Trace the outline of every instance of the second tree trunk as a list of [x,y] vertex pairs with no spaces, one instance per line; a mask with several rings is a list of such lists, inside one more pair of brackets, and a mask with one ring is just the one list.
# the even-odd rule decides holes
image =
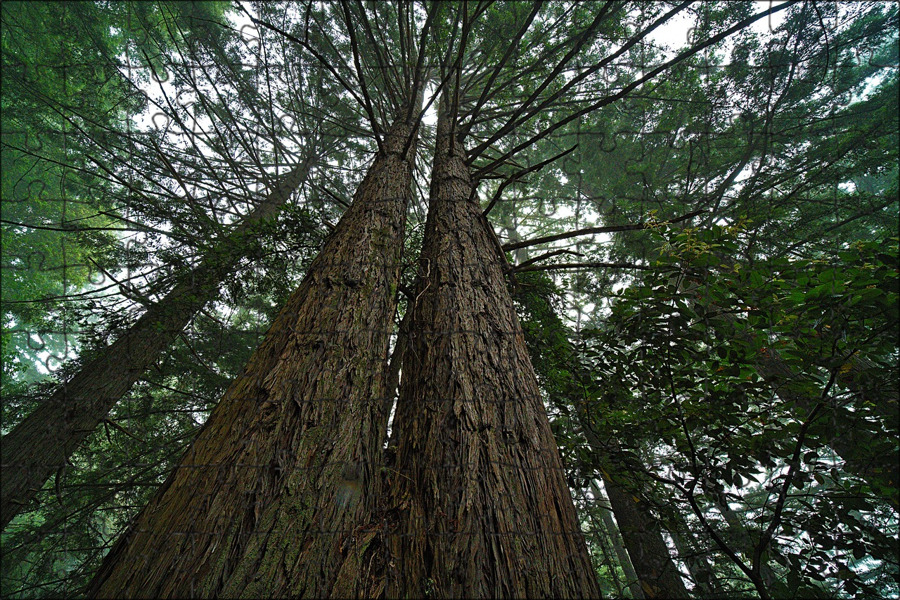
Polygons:
[[450,598],[551,597],[599,597],[599,591],[553,435],[515,311],[505,285],[501,255],[478,205],[471,197],[473,188],[461,143],[450,136],[446,109],[439,117],[429,211],[421,259],[418,289],[409,309],[413,312],[394,427],[398,432],[394,493],[399,515],[399,534],[391,538],[394,568],[387,571],[389,596]]

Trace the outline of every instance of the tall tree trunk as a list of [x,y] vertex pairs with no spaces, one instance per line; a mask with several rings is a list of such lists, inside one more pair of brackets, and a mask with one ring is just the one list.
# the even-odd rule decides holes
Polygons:
[[628,587],[632,597],[639,600],[643,600],[645,596],[642,590],[639,579],[626,549],[618,526],[614,521],[611,507],[606,496],[592,480],[591,489],[600,508],[601,518],[610,536],[615,554],[626,578]]
[[[406,210],[410,199],[414,143],[404,148],[416,129],[404,109],[389,131],[354,200],[296,291],[291,295],[241,375],[232,384],[174,473],[107,556],[88,593],[95,597],[328,597],[337,585],[339,595],[353,595],[354,584],[339,570],[358,525],[368,522],[379,493],[381,456],[387,417],[385,382],[391,322],[395,309]],[[363,578],[362,568],[350,575]]]
[[679,572],[670,554],[657,521],[646,506],[637,500],[632,493],[617,482],[605,472],[601,472],[606,492],[630,557],[638,576],[642,590],[647,598],[687,598],[689,595]]
[[243,256],[243,240],[252,235],[263,221],[274,216],[290,196],[306,180],[313,161],[309,158],[297,165],[235,229],[229,236],[204,258],[198,266],[184,276],[164,298],[151,306],[126,333],[104,349],[72,378],[57,388],[53,395],[2,438],[2,487],[0,491],[0,529],[5,528],[12,518],[27,506],[52,474],[67,465],[69,457],[106,417],[118,401],[172,343],[202,306],[215,294],[219,285]]
[[[612,581],[616,598],[625,597],[624,591],[627,587],[627,582],[623,582],[616,567],[618,561],[613,560],[614,551],[612,547],[612,534],[603,520],[599,522],[592,511],[588,511],[586,517],[590,525],[589,539],[593,540],[588,544],[593,550],[592,554],[596,557],[596,548],[599,548],[601,558],[598,573],[603,566],[607,566],[608,580]],[[605,591],[601,577],[601,591]]]
[[676,510],[672,512],[676,520],[676,526],[668,530],[671,534],[680,558],[684,561],[696,585],[701,598],[713,598],[725,596],[725,592],[707,558],[707,554],[700,551],[696,548],[696,541],[688,526],[687,521],[681,513]]
[[398,431],[396,476],[393,481],[394,501],[399,521],[398,535],[389,537],[395,567],[387,572],[387,591],[389,596],[450,598],[551,597],[596,597],[600,594],[560,458],[514,308],[504,282],[502,258],[490,227],[472,196],[473,189],[461,142],[452,137],[445,103],[439,117],[427,223],[417,293],[410,309],[413,313],[394,428]]
[[[604,461],[606,468],[599,469],[601,478],[614,515],[641,587],[647,598],[685,598],[689,596],[680,574],[670,554],[657,520],[646,505],[638,500],[619,480],[619,472],[622,468],[612,469],[617,465],[610,461]],[[594,430],[584,408],[576,405],[576,417],[592,451],[601,456],[615,456],[619,445],[604,443]],[[640,472],[635,470],[632,477],[640,477]]]

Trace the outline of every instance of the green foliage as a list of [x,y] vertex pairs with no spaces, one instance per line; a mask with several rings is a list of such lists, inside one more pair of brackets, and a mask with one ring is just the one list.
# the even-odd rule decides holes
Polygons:
[[[829,589],[849,588],[873,594],[896,576],[889,536],[873,536],[867,523],[884,520],[888,529],[897,529],[888,498],[895,504],[899,485],[888,470],[860,478],[853,461],[869,464],[885,456],[887,469],[898,452],[895,377],[898,321],[898,240],[855,243],[829,257],[811,260],[773,259],[746,264],[723,258],[736,255],[736,232],[715,228],[659,235],[664,249],[656,270],[618,295],[602,327],[585,332],[594,372],[603,381],[594,411],[597,427],[624,445],[639,449],[652,439],[656,461],[665,460],[666,468],[656,467],[656,476],[682,492],[694,489],[709,502],[724,494],[732,506],[740,505],[750,520],[750,536],[755,540],[772,522],[774,501],[785,482],[785,468],[794,465],[790,487],[771,550],[773,559],[787,567],[794,594],[823,580]],[[851,552],[876,562],[848,576],[841,560]],[[854,435],[853,453],[835,443],[835,420],[842,420],[838,436]],[[798,451],[804,459],[801,465],[791,462]],[[808,539],[796,539],[797,531],[807,531]],[[843,457],[830,448],[842,448]]]
[[[490,214],[501,243],[591,226],[649,223],[651,227],[509,253],[514,265],[558,248],[567,250],[549,261],[618,261],[652,269],[519,272],[510,287],[586,528],[602,510],[586,491],[601,470],[616,472],[667,529],[693,537],[730,595],[750,596],[754,587],[699,521],[701,516],[745,564],[775,523],[761,558],[781,581],[772,591],[800,597],[897,595],[897,479],[889,464],[897,457],[898,206],[897,5],[797,3],[781,24],[738,33],[730,41],[687,59],[619,101],[584,114],[484,174],[478,196],[486,205],[504,178],[579,144],[566,158],[511,182]],[[228,3],[217,2],[5,2],[2,6],[3,429],[8,430],[48,394],[42,362],[67,362],[55,375],[63,379],[121,333],[203,257],[222,252],[222,240],[287,166],[314,156],[311,180],[278,216],[240,241],[243,258],[204,310],[61,473],[42,489],[36,510],[25,513],[3,534],[2,596],[76,595],[114,539],[159,484],[295,286],[341,213],[374,150],[369,117],[335,76],[356,85],[364,77],[378,123],[388,120],[418,58],[418,30],[432,11],[434,27],[422,51],[430,91],[460,58],[460,125],[469,151],[492,139],[472,162],[476,171],[565,117],[621,90],[667,54],[657,41],[644,40],[597,72],[588,72],[664,12],[669,4],[617,4],[592,27],[602,3],[544,3],[521,36],[532,3],[348,3],[360,52],[358,73],[340,4],[259,4],[255,14],[288,30],[294,41],[260,27],[248,41]],[[703,2],[684,12],[694,29],[679,47],[713,35],[757,10],[751,3]],[[588,539],[606,594],[627,594],[602,532]],[[402,285],[412,288],[426,209],[418,204],[409,217]],[[460,53],[461,23],[482,9]],[[672,227],[660,224],[698,209],[702,215]],[[743,533],[720,511],[723,504],[737,512]],[[315,47],[332,72],[295,40]],[[559,76],[546,80],[558,62],[571,53]],[[691,493],[702,511],[697,516],[686,503]],[[431,130],[423,126],[426,162]],[[165,126],[144,125],[151,115]]]

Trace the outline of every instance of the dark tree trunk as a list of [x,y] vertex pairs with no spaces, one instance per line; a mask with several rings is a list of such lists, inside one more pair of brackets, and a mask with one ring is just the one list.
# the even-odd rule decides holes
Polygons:
[[[621,535],[644,594],[648,598],[685,598],[689,596],[680,574],[670,554],[657,520],[643,501],[639,501],[620,479],[622,472],[627,472],[625,466],[605,460],[606,469],[599,469],[601,478]],[[614,456],[620,451],[617,444],[604,443],[591,425],[590,418],[581,407],[576,414],[578,421],[592,451],[601,456]],[[636,468],[632,473],[631,478],[640,478],[640,471]]]
[[354,594],[354,578],[365,576],[362,568],[339,570],[360,524],[369,522],[379,492],[381,455],[386,429],[385,383],[391,322],[395,310],[406,209],[411,195],[413,143],[404,156],[402,150],[415,129],[404,113],[391,129],[350,206],[297,290],[293,293],[241,375],[232,384],[174,473],[107,556],[88,593],[95,597],[323,597]]
[[393,479],[394,505],[399,522],[396,534],[389,537],[394,565],[386,571],[388,596],[451,598],[561,597],[597,598],[600,593],[554,439],[512,301],[506,289],[499,246],[476,201],[461,142],[450,139],[446,107],[440,113],[428,216],[417,291],[409,309],[413,312],[394,427],[398,431],[396,472]]
[[70,456],[107,416],[118,401],[173,342],[197,312],[216,292],[219,285],[243,256],[244,236],[250,236],[262,221],[273,216],[307,177],[312,161],[306,160],[296,166],[241,224],[194,269],[183,277],[164,298],[150,307],[127,332],[103,350],[34,411],[2,438],[2,488],[0,492],[0,528],[5,528],[12,518],[27,506],[53,473],[65,467]]
[[639,579],[624,544],[618,525],[614,522],[611,505],[608,504],[608,499],[602,491],[595,483],[591,482],[591,489],[596,499],[604,526],[608,532],[616,556],[625,576],[627,585],[632,597],[639,600],[643,600],[645,596],[642,590]]
[[647,598],[688,598],[689,594],[670,554],[657,521],[647,508],[629,491],[603,472],[604,486],[629,555],[636,571],[643,591]]

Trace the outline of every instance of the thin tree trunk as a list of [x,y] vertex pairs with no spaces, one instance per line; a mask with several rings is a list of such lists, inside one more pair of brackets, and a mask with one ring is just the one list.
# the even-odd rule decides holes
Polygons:
[[195,268],[184,276],[164,298],[150,307],[127,332],[103,350],[74,376],[56,389],[53,395],[2,438],[2,487],[0,491],[0,529],[5,528],[15,515],[25,509],[53,473],[65,468],[71,455],[107,416],[118,401],[171,344],[198,311],[216,292],[219,285],[243,256],[244,239],[254,234],[261,222],[274,216],[294,191],[306,180],[313,160],[307,159],[297,165],[235,229],[224,242],[220,244]]
[[[900,510],[900,464],[897,460],[896,442],[882,432],[867,428],[864,419],[859,415],[840,407],[825,405],[822,418],[812,427],[844,461],[844,470],[866,481],[872,488],[873,492],[886,501],[896,510]],[[822,400],[798,389],[795,374],[774,349],[768,348],[757,362],[757,372],[762,378],[771,383],[776,394],[784,401],[808,413]],[[857,377],[839,377],[837,382],[860,395],[861,400],[866,397],[859,386]],[[875,401],[895,407],[897,400],[889,396]],[[851,373],[855,376],[858,363],[850,360]],[[732,315],[722,315],[716,318],[732,319]]]
[[[608,579],[611,579],[616,596],[614,597],[625,597],[625,591],[628,582],[623,582],[619,574],[619,569],[616,568],[618,560],[613,559],[614,551],[611,547],[613,545],[612,538],[612,532],[609,531],[604,520],[598,520],[592,510],[588,510],[586,516],[590,524],[590,538],[592,542],[589,546],[599,547],[601,558],[599,562],[601,567],[606,565],[608,573]],[[595,557],[597,553],[595,549],[592,553]],[[601,582],[601,589],[603,592],[603,585]],[[600,512],[604,512],[602,508]]]
[[677,526],[669,530],[671,534],[680,558],[684,561],[696,585],[701,598],[713,598],[725,596],[725,592],[720,583],[705,554],[697,550],[694,538],[682,514],[677,511],[672,511],[677,521]]
[[688,598],[689,595],[679,572],[670,554],[657,521],[646,506],[634,498],[633,494],[616,482],[606,473],[601,471],[603,483],[626,547],[639,579],[642,590],[647,598]]
[[429,208],[417,293],[410,309],[413,313],[394,427],[398,430],[397,465],[393,487],[398,530],[389,539],[394,566],[386,572],[388,596],[449,598],[554,597],[596,597],[600,594],[559,455],[513,305],[505,286],[502,264],[486,219],[471,195],[473,189],[461,142],[450,137],[446,103],[440,111]]
[[[621,534],[643,592],[647,598],[685,598],[689,596],[680,574],[670,554],[657,521],[647,507],[617,481],[617,475],[601,468],[599,473]],[[591,426],[582,409],[577,409],[576,414],[578,421],[592,451],[601,456],[609,455],[609,450]],[[607,468],[613,466],[607,461]],[[639,477],[639,472],[633,475]]]
[[88,591],[92,597],[323,597],[354,594],[355,579],[365,577],[364,566],[339,572],[350,544],[358,539],[357,525],[369,522],[380,488],[380,464],[387,414],[385,383],[392,316],[395,310],[405,218],[410,197],[414,143],[404,156],[403,147],[416,128],[404,109],[384,140],[384,153],[377,154],[353,201],[302,282],[285,305],[241,375],[232,384],[174,473],[110,552]]
[[614,522],[612,510],[607,497],[592,480],[591,489],[600,508],[601,518],[610,536],[614,551],[626,577],[628,588],[632,597],[638,600],[643,600],[645,596],[640,585],[639,579],[625,547],[618,525]]

